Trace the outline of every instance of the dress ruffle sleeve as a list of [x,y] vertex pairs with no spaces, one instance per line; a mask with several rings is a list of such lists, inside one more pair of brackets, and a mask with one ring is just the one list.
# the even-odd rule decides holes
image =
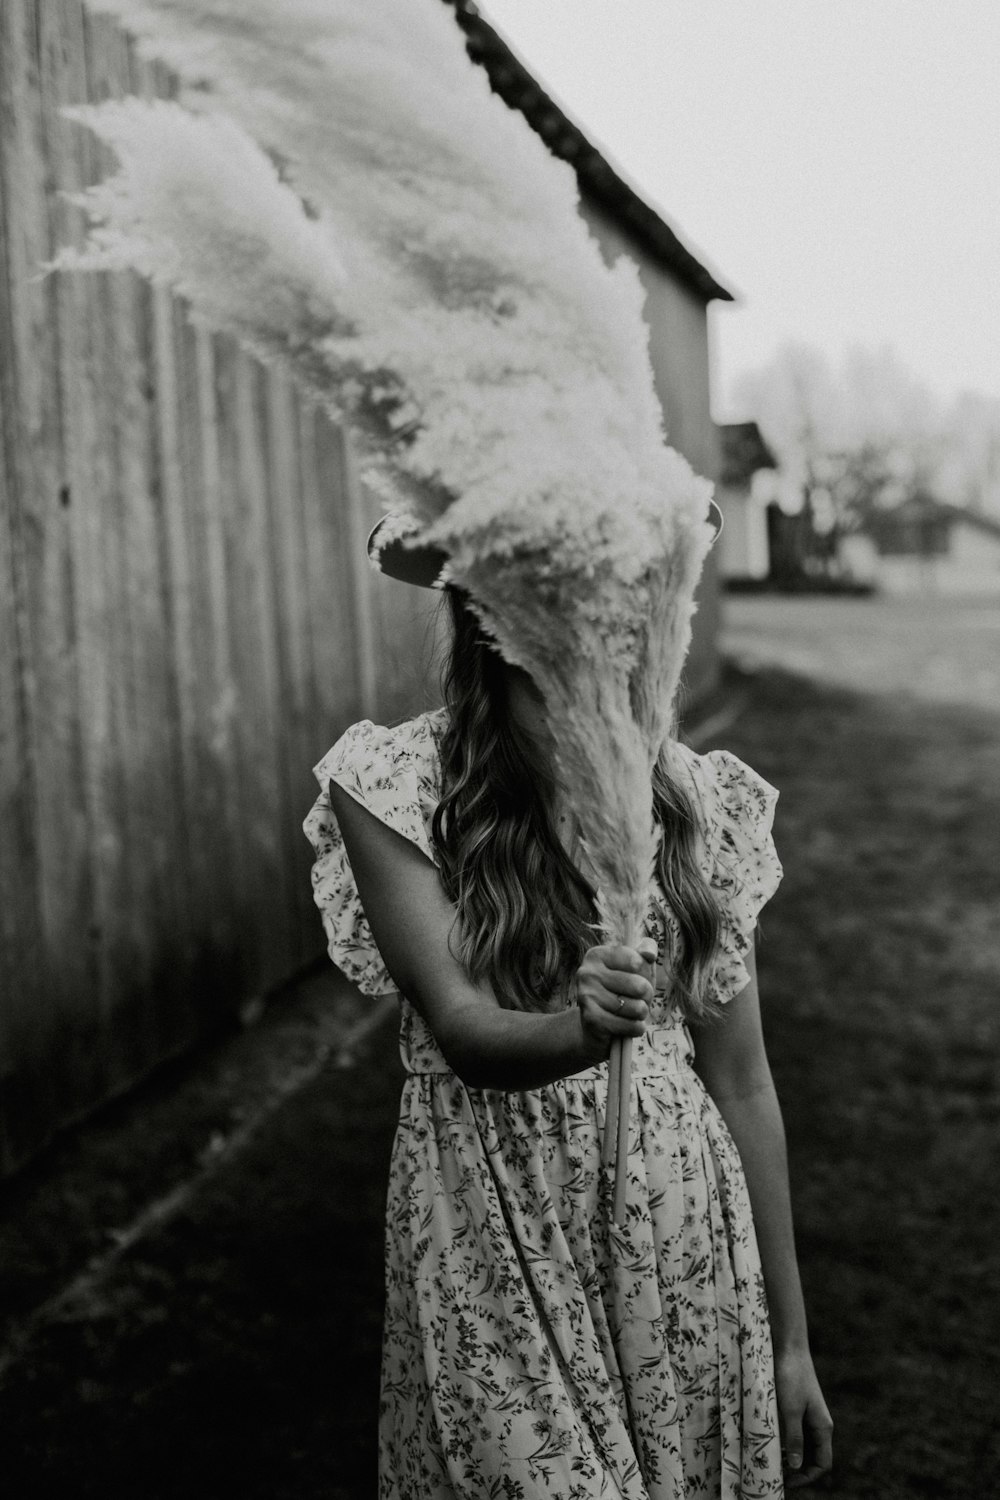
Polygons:
[[710,883],[717,896],[722,914],[721,948],[708,988],[709,998],[719,1003],[727,1003],[745,987],[751,977],[744,961],[753,945],[758,914],[775,892],[783,874],[771,831],[779,791],[749,766],[727,750],[715,750],[697,758],[697,769],[693,766],[703,814]]
[[417,845],[428,858],[435,861],[425,821],[433,807],[425,762],[426,734],[421,724],[412,722],[390,729],[364,719],[348,729],[313,769],[322,791],[305,820],[302,829],[317,853],[311,874],[314,899],[320,911],[331,959],[364,994],[374,998],[398,990],[387,970],[368,924],[327,789],[331,779],[390,827]]

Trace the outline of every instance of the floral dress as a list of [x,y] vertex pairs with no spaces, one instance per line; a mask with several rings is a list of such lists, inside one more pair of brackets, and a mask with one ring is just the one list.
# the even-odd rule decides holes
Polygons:
[[[692,1067],[692,1037],[667,1000],[665,963],[680,933],[656,882],[651,884],[647,932],[658,940],[657,988],[646,1033],[633,1043],[625,1223],[611,1222],[612,1167],[599,1163],[609,1074],[606,1062],[525,1092],[469,1088],[450,1070],[429,1027],[406,997],[400,994],[400,1054],[406,1071],[390,1168],[385,1231],[385,1305],[379,1426],[378,1500],[761,1500],[783,1494],[770,1333],[763,1281],[745,1180],[733,1138]],[[350,727],[314,770],[322,790],[303,827],[315,850],[313,886],[334,962],[369,997],[396,992],[366,921],[326,788],[331,779],[435,861],[429,827],[440,789],[439,741],[448,711],[440,708],[388,729],[365,720]],[[723,912],[722,948],[710,985],[722,1003],[744,988],[757,913],[776,888],[782,873],[770,833],[777,790],[725,750],[699,755],[677,742],[671,750],[701,818],[701,862]]]

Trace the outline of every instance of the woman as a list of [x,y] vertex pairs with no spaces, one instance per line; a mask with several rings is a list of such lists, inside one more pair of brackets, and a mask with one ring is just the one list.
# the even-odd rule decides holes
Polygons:
[[[405,1081],[388,1185],[378,1493],[381,1500],[612,1500],[757,1500],[809,1482],[830,1467],[831,1425],[810,1357],[792,1236],[782,1125],[762,1040],[754,957],[755,916],[782,875],[769,832],[777,791],[727,751],[699,756],[671,738],[654,772],[654,807],[665,834],[642,950],[594,942],[594,885],[558,781],[542,702],[528,677],[492,650],[461,589],[445,585],[453,638],[443,677],[444,707],[388,729],[365,720],[351,727],[315,769],[323,791],[304,825],[317,853],[313,883],[334,960],[368,995],[399,992]],[[634,1037],[625,1226],[610,1223],[612,1171],[599,1163],[611,1041]]]

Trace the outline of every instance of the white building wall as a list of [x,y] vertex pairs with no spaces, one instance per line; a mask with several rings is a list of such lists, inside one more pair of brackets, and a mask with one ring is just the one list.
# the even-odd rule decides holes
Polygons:
[[995,594],[1000,598],[1000,539],[967,524],[957,523],[951,528],[949,553],[927,558],[911,556],[884,556],[878,560],[878,584],[888,593],[929,593],[959,595]]
[[743,578],[762,579],[768,576],[770,568],[766,510],[765,503],[744,489],[719,484],[716,491],[716,498],[724,517],[724,526],[719,542],[719,566],[722,578]]
[[952,528],[950,556],[939,560],[942,565],[940,585],[941,591],[960,593],[1000,592],[1000,538],[967,524],[958,524]]

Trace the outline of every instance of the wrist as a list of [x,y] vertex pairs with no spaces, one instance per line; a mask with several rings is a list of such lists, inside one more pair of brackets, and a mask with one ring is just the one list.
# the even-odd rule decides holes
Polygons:
[[778,1337],[772,1332],[773,1355],[776,1361],[790,1362],[803,1359],[812,1360],[807,1333],[803,1330],[792,1334]]
[[575,1024],[581,1052],[585,1060],[582,1066],[591,1067],[609,1060],[611,1043],[609,1035],[592,1032],[585,1024],[581,1010],[578,1006],[574,1008]]

